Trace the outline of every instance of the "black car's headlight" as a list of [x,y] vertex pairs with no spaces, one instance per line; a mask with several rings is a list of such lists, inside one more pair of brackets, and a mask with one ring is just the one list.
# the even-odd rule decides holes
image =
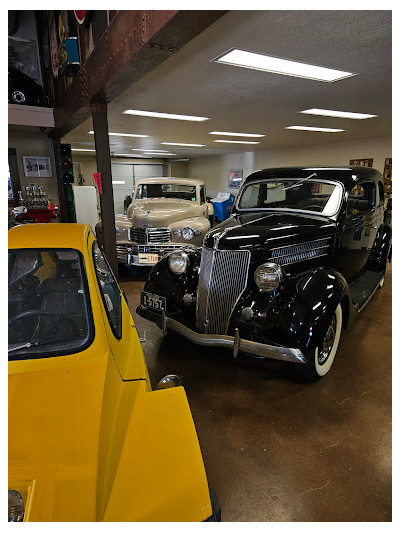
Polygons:
[[8,522],[22,522],[24,518],[24,502],[22,496],[18,491],[14,490],[8,490]]
[[175,252],[169,255],[168,260],[169,267],[173,273],[178,274],[183,274],[187,269],[189,262],[189,258],[187,252]]
[[254,277],[256,283],[259,288],[265,291],[270,292],[276,290],[282,281],[284,276],[283,270],[278,264],[272,263],[264,263],[257,268],[255,272]]

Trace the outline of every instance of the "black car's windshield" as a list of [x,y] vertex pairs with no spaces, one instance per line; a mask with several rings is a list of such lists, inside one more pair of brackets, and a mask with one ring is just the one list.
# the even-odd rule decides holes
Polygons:
[[157,183],[153,184],[142,184],[138,185],[136,196],[136,199],[161,198],[173,198],[191,201],[196,201],[196,186],[180,184],[178,183]]
[[40,250],[9,250],[8,325],[9,359],[46,357],[78,351],[84,347],[89,339],[90,328],[88,294],[83,274],[83,261],[78,251],[67,249]]
[[269,181],[251,183],[245,187],[241,195],[237,206],[239,210],[254,209],[279,209],[300,210],[317,212],[324,215],[331,216],[335,214],[339,208],[342,195],[342,190],[339,184],[330,183],[314,180],[305,180],[300,178],[296,179]]

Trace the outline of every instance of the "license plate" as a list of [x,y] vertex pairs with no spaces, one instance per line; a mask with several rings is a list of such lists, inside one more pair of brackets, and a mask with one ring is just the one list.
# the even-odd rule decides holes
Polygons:
[[138,255],[130,256],[130,260],[129,263],[132,264],[142,264],[153,265],[157,263],[159,258],[158,254],[139,253]]
[[159,310],[164,309],[164,312],[166,309],[166,298],[162,296],[157,295],[142,291],[141,292],[140,297],[141,305],[148,308]]

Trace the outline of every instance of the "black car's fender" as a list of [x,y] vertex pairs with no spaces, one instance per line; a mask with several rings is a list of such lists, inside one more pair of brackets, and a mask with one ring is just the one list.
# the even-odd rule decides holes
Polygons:
[[376,271],[380,272],[384,272],[386,268],[387,261],[391,259],[392,228],[386,224],[382,224],[378,231],[370,256],[367,263],[367,268]]
[[348,313],[348,307],[351,302],[351,297],[348,285],[344,277],[339,273],[332,269],[325,269],[321,268],[310,271],[299,276],[296,285],[296,292],[290,326],[290,332],[296,336],[301,347],[307,350],[317,347],[322,341],[325,335],[334,314],[336,308],[344,299],[346,308],[344,309],[345,319],[345,323]]
[[[161,259],[152,269],[145,284],[144,291],[162,296],[166,298],[166,310],[168,316],[175,316],[178,320],[183,318],[179,315],[184,315],[185,323],[189,325],[195,324],[196,312],[196,297],[198,282],[198,275],[201,258],[201,251],[195,248],[188,248],[183,250],[188,254],[189,260],[189,264],[185,273],[180,275],[174,274],[170,269],[168,265],[168,255]],[[192,301],[188,300],[184,303],[183,298],[185,294],[192,295]]]

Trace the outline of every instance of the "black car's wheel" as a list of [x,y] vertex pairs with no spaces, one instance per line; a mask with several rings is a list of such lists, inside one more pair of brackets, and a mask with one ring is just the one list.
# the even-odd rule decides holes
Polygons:
[[328,373],[333,363],[336,354],[340,339],[342,327],[342,309],[340,304],[338,304],[329,326],[322,342],[319,346],[306,352],[307,363],[295,363],[295,371],[297,375],[301,380],[311,382],[319,379]]

